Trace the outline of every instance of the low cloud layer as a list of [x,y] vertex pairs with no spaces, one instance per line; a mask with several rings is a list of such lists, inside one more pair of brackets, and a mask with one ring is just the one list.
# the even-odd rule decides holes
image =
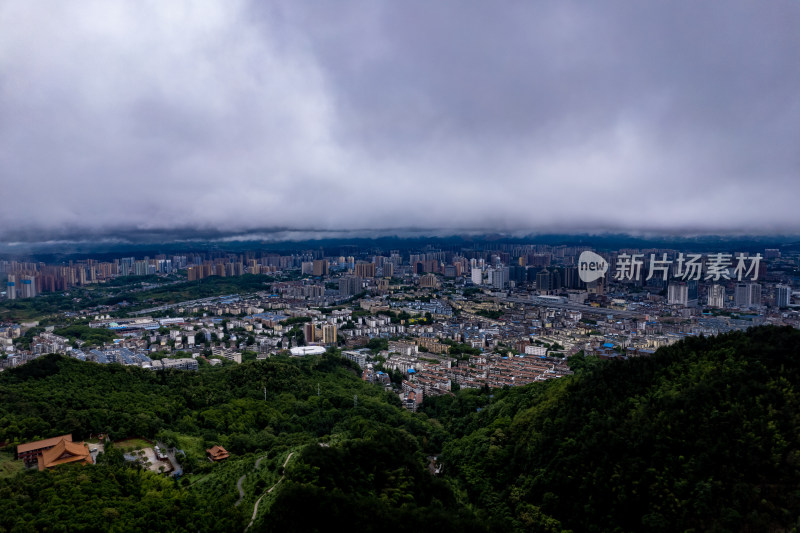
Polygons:
[[155,1],[58,3],[14,0],[0,4],[0,177],[3,194],[0,240],[42,240],[140,231],[227,234],[267,230],[394,232],[431,228],[447,231],[565,232],[574,231],[800,233],[797,203],[800,193],[800,3],[791,0],[771,2],[502,2],[249,2]]

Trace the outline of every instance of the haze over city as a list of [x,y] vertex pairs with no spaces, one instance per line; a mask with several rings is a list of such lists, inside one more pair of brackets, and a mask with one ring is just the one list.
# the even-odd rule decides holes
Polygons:
[[800,164],[799,2],[552,2],[491,4],[474,2],[83,2],[79,5],[32,1],[0,4],[0,163],[5,202],[0,214],[0,239],[6,242],[111,237],[136,234],[224,237],[277,230],[369,235],[428,230],[441,234],[491,231],[516,233],[575,232],[798,234],[800,226],[796,213]]

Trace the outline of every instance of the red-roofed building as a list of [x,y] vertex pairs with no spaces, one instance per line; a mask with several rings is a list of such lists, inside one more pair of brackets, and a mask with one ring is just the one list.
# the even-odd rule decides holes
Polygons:
[[229,453],[221,446],[216,445],[211,448],[206,450],[209,459],[215,462],[223,460],[229,458]]
[[46,468],[51,468],[63,464],[73,463],[94,464],[87,445],[82,442],[78,443],[69,441],[63,437],[56,445],[51,448],[44,451],[38,458],[38,467],[41,472]]
[[62,440],[66,440],[72,442],[72,434],[66,434],[60,436],[33,442],[18,445],[17,450],[17,459],[23,460],[28,466],[36,463],[38,458],[45,451],[52,448]]

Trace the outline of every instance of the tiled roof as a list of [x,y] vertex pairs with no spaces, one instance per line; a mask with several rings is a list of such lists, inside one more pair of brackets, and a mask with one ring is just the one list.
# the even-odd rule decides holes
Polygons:
[[17,453],[20,454],[39,449],[53,446],[57,444],[60,440],[65,439],[72,442],[72,434],[63,435],[47,439],[18,445],[17,449]]
[[206,450],[206,451],[213,460],[219,460],[224,459],[229,457],[229,453],[221,446],[216,445],[211,448]]
[[62,464],[83,461],[81,462],[92,463],[92,459],[87,446],[83,443],[72,442],[62,438],[54,447],[44,451],[38,460],[39,470]]

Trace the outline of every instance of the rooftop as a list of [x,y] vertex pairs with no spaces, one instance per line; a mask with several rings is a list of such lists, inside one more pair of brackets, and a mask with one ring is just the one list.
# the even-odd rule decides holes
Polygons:
[[17,454],[25,453],[31,451],[43,448],[46,448],[54,446],[63,439],[72,442],[72,434],[66,434],[59,436],[47,439],[21,444],[17,448]]

